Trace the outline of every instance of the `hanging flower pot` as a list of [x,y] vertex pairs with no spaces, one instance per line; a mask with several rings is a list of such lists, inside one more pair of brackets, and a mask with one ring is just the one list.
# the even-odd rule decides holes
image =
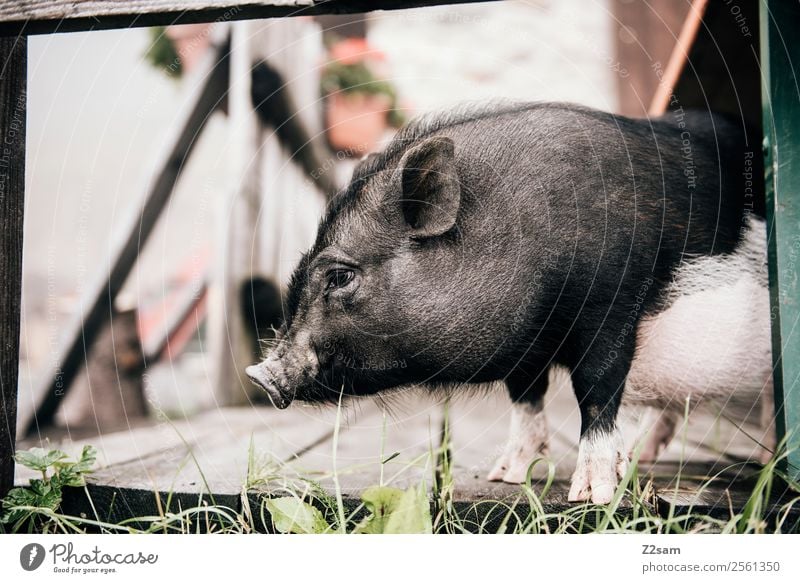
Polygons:
[[369,48],[364,39],[348,39],[332,46],[329,55],[331,59],[322,70],[322,92],[325,99],[325,118],[328,141],[332,148],[351,156],[360,156],[375,149],[379,141],[390,126],[398,127],[403,121],[397,109],[396,93],[393,85],[376,74],[383,57],[381,53]]
[[357,156],[375,149],[379,141],[389,127],[387,113],[393,104],[388,96],[380,94],[370,94],[362,92],[339,92],[326,97],[326,123],[328,140],[332,148],[352,156]]
[[164,27],[154,27],[150,29],[151,42],[145,54],[145,58],[157,69],[171,78],[178,79],[195,68],[210,45],[210,30],[213,24],[193,24],[191,25],[175,25]]
[[165,35],[172,41],[180,63],[182,74],[189,74],[197,65],[210,44],[209,32],[212,24],[189,24],[187,25],[173,25],[165,27]]

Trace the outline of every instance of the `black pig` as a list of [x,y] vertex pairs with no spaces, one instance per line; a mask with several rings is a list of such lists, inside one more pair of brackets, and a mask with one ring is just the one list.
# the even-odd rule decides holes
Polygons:
[[[351,183],[330,202],[312,249],[301,259],[289,286],[285,324],[264,361],[246,369],[251,379],[266,390],[276,407],[285,408],[294,400],[335,403],[341,395],[367,395],[405,385],[442,386],[504,381],[517,410],[513,425],[527,434],[529,456],[546,447],[546,429],[541,412],[551,366],[568,368],[581,412],[581,449],[569,499],[609,502],[625,463],[615,421],[637,348],[637,331],[642,321],[664,312],[671,305],[669,286],[688,259],[734,253],[743,238],[746,204],[741,168],[751,156],[743,128],[717,116],[679,111],[659,119],[635,120],[572,105],[533,103],[465,107],[449,113],[423,117],[401,130],[384,152],[367,157],[355,170]],[[502,460],[489,478],[504,480],[508,462]]]

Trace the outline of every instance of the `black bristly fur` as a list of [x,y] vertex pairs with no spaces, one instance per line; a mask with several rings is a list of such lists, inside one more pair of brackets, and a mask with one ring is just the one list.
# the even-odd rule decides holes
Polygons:
[[[613,428],[623,385],[636,349],[635,333],[621,334],[632,324],[634,330],[643,315],[663,310],[663,291],[680,262],[687,257],[731,252],[739,239],[743,218],[743,168],[747,149],[744,129],[730,121],[704,113],[669,114],[659,119],[635,120],[572,105],[539,103],[466,107],[446,115],[425,116],[401,131],[383,153],[369,157],[356,168],[351,184],[331,200],[312,249],[304,256],[290,283],[283,352],[290,353],[299,327],[310,336],[320,367],[314,382],[299,381],[294,388],[297,399],[333,400],[343,386],[346,393],[367,394],[405,384],[474,383],[507,379],[514,400],[538,400],[545,391],[547,368],[555,362],[569,367],[582,413],[582,434]],[[405,152],[435,136],[454,146],[460,197],[454,228],[434,237],[415,238],[399,207],[404,195],[398,169]],[[353,292],[335,301],[325,301],[319,292],[325,255],[332,253],[348,258],[360,275]]]

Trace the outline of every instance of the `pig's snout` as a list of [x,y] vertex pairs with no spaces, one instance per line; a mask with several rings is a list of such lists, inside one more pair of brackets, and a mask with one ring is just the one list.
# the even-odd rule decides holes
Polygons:
[[279,409],[285,409],[290,405],[293,399],[293,391],[289,390],[285,383],[281,381],[281,371],[275,370],[276,362],[272,362],[268,359],[261,363],[249,366],[245,370],[246,374],[255,385],[263,389],[267,394],[274,406]]

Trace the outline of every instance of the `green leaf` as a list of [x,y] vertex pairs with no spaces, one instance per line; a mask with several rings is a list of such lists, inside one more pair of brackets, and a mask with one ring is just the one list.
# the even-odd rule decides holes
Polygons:
[[429,501],[424,491],[420,488],[412,487],[405,491],[386,521],[384,534],[431,534],[432,528]]
[[395,510],[400,500],[404,495],[403,491],[396,488],[388,487],[375,486],[367,489],[362,493],[361,497],[370,515],[362,520],[355,528],[354,532],[364,534],[384,534],[388,518]]
[[154,67],[169,77],[180,78],[182,74],[183,70],[182,62],[174,43],[165,33],[165,27],[155,27],[150,30],[151,43],[144,54],[146,60]]
[[55,474],[51,478],[51,482],[54,487],[60,488],[65,486],[78,487],[82,487],[86,483],[82,473],[75,470],[76,466],[73,464],[65,464],[63,467],[59,468]]
[[432,529],[429,502],[423,490],[412,487],[405,491],[390,487],[376,487],[369,488],[363,492],[361,497],[370,515],[359,523],[354,532],[368,534],[430,533]]
[[282,533],[305,534],[317,534],[327,531],[329,527],[322,514],[318,509],[293,496],[266,500],[265,505],[272,518],[273,524],[278,531]]
[[[41,447],[18,452],[15,456],[17,462],[27,467],[45,473],[44,479],[31,479],[27,487],[12,489],[2,501],[2,514],[0,521],[7,524],[14,524],[14,529],[27,522],[39,511],[46,510],[56,511],[62,502],[62,487],[67,486],[79,487],[85,485],[84,475],[91,472],[97,456],[96,449],[88,445],[83,448],[79,461],[71,461],[63,451],[57,450],[44,451]],[[52,467],[54,471],[47,477],[46,471]]]
[[61,503],[61,487],[53,487],[50,480],[32,479],[28,487],[12,489],[3,500],[2,504],[3,512],[0,522],[7,523],[16,523],[30,516],[34,511],[24,507],[31,507],[41,509],[47,509],[55,511]]
[[75,465],[75,471],[82,473],[88,473],[92,471],[97,458],[97,451],[92,445],[84,445],[79,462]]
[[65,453],[59,450],[53,450],[46,452],[41,448],[31,448],[30,450],[17,452],[14,459],[19,463],[31,469],[39,471],[45,471],[51,466],[57,462],[67,457]]
[[26,488],[21,488],[17,487],[10,490],[2,502],[3,514],[0,518],[0,522],[7,523],[13,523],[23,518],[29,511],[20,510],[19,507],[32,506],[36,506],[36,496],[32,491]]
[[84,475],[93,472],[92,466],[96,463],[97,449],[87,444],[83,449],[80,458],[77,462],[67,461],[56,462],[54,465],[56,472],[52,479],[61,486],[81,487],[85,485],[85,480]]
[[7,495],[3,500],[3,507],[12,506],[31,506],[35,501],[35,494],[27,488],[18,487],[10,490]]
[[60,486],[54,484],[49,480],[31,479],[28,488],[33,495],[33,506],[41,508],[47,508],[54,510],[58,507],[61,501],[61,490]]

